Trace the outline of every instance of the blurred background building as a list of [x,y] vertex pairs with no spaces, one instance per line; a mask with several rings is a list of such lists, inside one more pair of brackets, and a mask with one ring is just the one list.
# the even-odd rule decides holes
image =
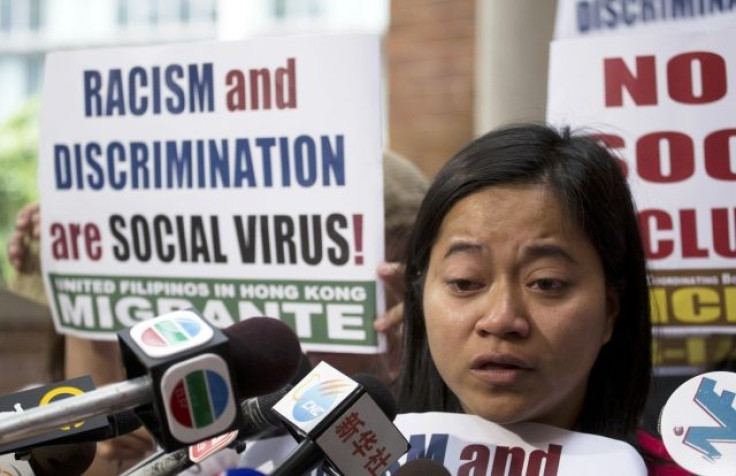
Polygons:
[[0,0],[0,123],[24,105],[27,99],[40,91],[43,72],[43,56],[51,50],[223,39],[241,39],[249,36],[334,31],[364,31],[384,33],[388,20],[388,0],[249,0],[245,1],[231,0]]
[[544,119],[548,43],[552,37],[556,1],[513,0],[105,0],[0,0],[0,124],[8,119],[41,90],[44,54],[52,50],[207,40],[236,40],[258,35],[340,32],[366,32],[382,34],[385,40],[387,144],[416,162],[429,175],[433,175],[448,156],[475,134],[508,121],[511,108],[513,119]]

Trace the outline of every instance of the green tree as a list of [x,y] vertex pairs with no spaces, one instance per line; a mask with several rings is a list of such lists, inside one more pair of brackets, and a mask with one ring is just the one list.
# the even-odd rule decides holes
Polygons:
[[21,110],[0,126],[0,244],[0,280],[4,284],[8,283],[12,272],[7,255],[7,242],[13,230],[16,213],[21,207],[30,202],[38,200],[37,171],[38,129],[38,100],[32,99]]

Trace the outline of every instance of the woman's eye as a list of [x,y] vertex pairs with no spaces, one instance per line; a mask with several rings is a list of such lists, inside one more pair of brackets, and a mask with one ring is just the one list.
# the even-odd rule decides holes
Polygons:
[[481,283],[469,280],[463,279],[454,279],[452,280],[448,280],[447,283],[448,287],[454,292],[461,293],[466,293],[475,291],[481,289],[483,285]]
[[558,279],[547,278],[543,278],[534,281],[531,285],[531,287],[540,291],[549,292],[562,291],[568,284]]

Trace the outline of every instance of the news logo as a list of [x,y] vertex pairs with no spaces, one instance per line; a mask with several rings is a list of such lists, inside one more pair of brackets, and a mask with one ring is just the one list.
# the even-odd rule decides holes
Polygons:
[[300,422],[307,422],[313,419],[318,418],[325,414],[348,388],[353,389],[350,383],[339,379],[330,379],[332,380],[321,381],[317,380],[315,384],[301,394],[295,394],[296,401],[294,406],[293,415],[296,420]]
[[[43,395],[40,400],[38,406],[44,406],[50,403],[69,397],[78,396],[86,392],[82,389],[72,386],[60,386],[50,390]],[[68,431],[72,429],[72,425],[66,425],[58,428],[63,431]],[[73,428],[78,428],[84,425],[84,421],[81,421],[73,423]]]
[[710,372],[692,378],[685,382],[672,394],[663,408],[660,420],[660,430],[665,446],[672,457],[678,464],[687,470],[703,476],[733,476],[736,466],[736,408],[733,403],[736,396],[736,373],[726,372]]
[[358,387],[357,383],[322,361],[285,396],[272,407],[276,412],[305,433],[310,431],[334,408],[345,399]]
[[200,428],[210,424],[224,412],[229,399],[225,391],[228,385],[221,376],[211,370],[201,370],[188,374],[176,384],[171,394],[170,403],[173,415],[179,423],[188,428]]
[[211,328],[194,312],[187,310],[178,310],[137,324],[131,328],[130,335],[137,346],[149,357],[160,358],[198,347],[212,339],[214,334]]
[[213,354],[206,354],[178,363],[166,370],[161,379],[161,387],[169,430],[177,440],[187,443],[196,442],[227,430],[235,418],[236,410],[231,388],[231,378],[226,364],[220,356]]

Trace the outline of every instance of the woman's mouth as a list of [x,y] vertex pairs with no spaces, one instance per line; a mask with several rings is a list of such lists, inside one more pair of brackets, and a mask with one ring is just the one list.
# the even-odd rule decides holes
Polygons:
[[532,365],[522,359],[508,355],[485,355],[474,359],[471,365],[471,372],[473,375],[489,385],[500,386],[506,386],[515,384],[524,378],[534,370]]

